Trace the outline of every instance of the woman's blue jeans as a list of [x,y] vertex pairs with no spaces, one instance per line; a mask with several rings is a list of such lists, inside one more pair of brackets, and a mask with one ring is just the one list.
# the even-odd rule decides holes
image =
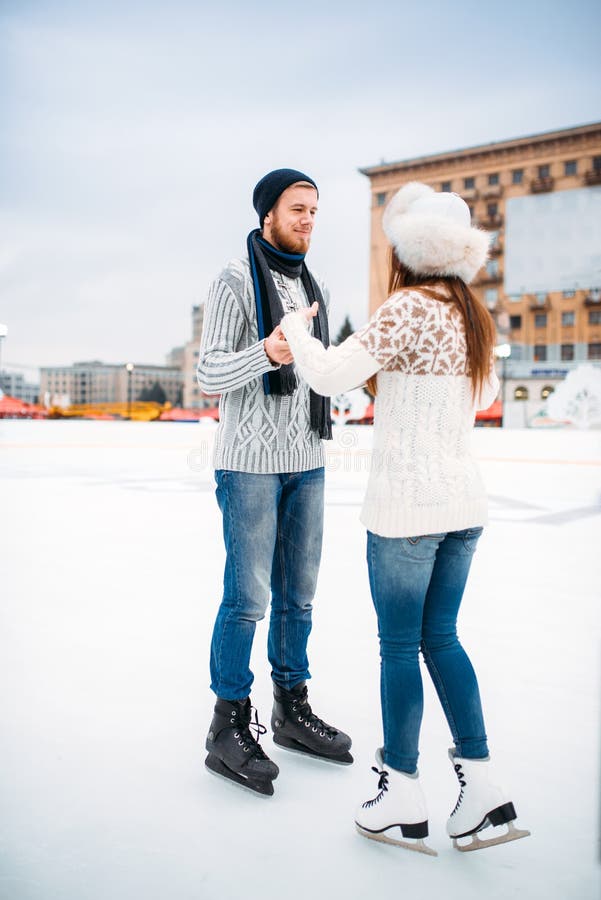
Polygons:
[[419,663],[420,648],[448,722],[458,756],[466,758],[482,758],[489,755],[478,686],[474,670],[457,637],[456,621],[473,555],[483,529],[478,527],[454,532],[406,538],[386,538],[368,532],[367,553],[371,592],[377,615],[381,661],[381,698],[384,738],[384,762],[398,770],[413,773],[417,768],[419,736],[423,712],[423,689]]
[[216,470],[216,496],[223,518],[223,530],[226,552],[223,596],[216,619],[211,644],[211,689],[220,697],[230,700],[244,699],[249,695],[254,678],[249,666],[256,623],[265,617],[271,593],[271,610],[268,637],[268,654],[273,680],[287,689],[309,678],[307,644],[312,622],[312,603],[315,591],[322,548],[324,467],[299,473],[260,474],[223,470]]

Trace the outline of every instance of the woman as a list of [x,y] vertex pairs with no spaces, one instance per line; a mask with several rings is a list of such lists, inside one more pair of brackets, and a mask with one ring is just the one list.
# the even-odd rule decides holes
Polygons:
[[[367,837],[436,855],[422,840],[428,833],[427,814],[417,772],[418,744],[423,708],[423,694],[418,655],[421,649],[455,741],[449,754],[462,790],[446,827],[457,849],[474,849],[528,835],[513,828],[516,809],[492,776],[476,674],[456,635],[456,621],[473,554],[487,517],[486,493],[468,446],[476,409],[487,408],[497,396],[498,383],[493,364],[494,327],[489,314],[467,286],[486,260],[489,236],[471,226],[469,208],[456,194],[437,193],[425,184],[410,183],[397,192],[384,212],[383,228],[392,245],[389,297],[365,327],[336,347],[325,348],[306,331],[318,306],[286,315],[280,324],[301,374],[315,391],[329,396],[367,382],[376,397],[372,465],[361,520],[368,529],[367,555],[371,591],[377,615],[381,658],[381,697],[384,745],[376,754],[379,794],[359,808],[355,821],[359,832]],[[485,842],[475,836],[487,825],[508,824],[506,832]],[[460,847],[456,838],[471,836],[471,843]]]

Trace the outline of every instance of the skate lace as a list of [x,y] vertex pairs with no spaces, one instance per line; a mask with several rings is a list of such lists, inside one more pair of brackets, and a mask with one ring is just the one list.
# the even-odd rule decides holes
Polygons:
[[377,804],[388,790],[388,781],[389,773],[385,770],[380,770],[376,767],[372,766],[372,771],[379,775],[378,788],[379,792],[376,797],[362,804],[362,808],[370,808]]
[[[268,759],[259,742],[259,737],[266,734],[267,728],[258,721],[258,712],[255,707],[251,707],[251,718],[247,724],[239,723],[238,731],[234,735],[238,740],[239,745],[243,747],[245,753],[250,753],[250,757],[255,757],[259,759]],[[255,729],[255,735],[252,734],[251,729]],[[252,718],[253,711],[254,713],[254,721]]]
[[455,814],[461,805],[464,794],[464,789],[466,785],[465,776],[459,763],[454,763],[454,769],[456,773],[461,787],[459,796],[455,807],[451,815]]
[[303,722],[315,732],[319,731],[321,737],[326,736],[331,740],[339,733],[336,729],[326,723],[312,712],[311,706],[308,701],[308,691],[306,687],[298,698],[294,700],[292,709],[299,714],[298,721]]

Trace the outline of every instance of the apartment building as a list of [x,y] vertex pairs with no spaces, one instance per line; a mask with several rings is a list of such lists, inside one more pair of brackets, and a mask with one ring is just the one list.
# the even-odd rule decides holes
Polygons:
[[429,184],[437,190],[452,191],[463,197],[470,207],[474,222],[491,233],[492,246],[490,259],[471,286],[490,311],[495,320],[499,341],[511,344],[511,354],[506,363],[508,397],[517,400],[543,400],[577,363],[588,361],[601,365],[601,274],[590,279],[593,283],[574,284],[565,290],[507,293],[505,289],[505,256],[507,251],[506,206],[512,198],[586,189],[596,193],[596,201],[601,200],[601,122],[391,163],[383,163],[359,170],[371,180],[370,314],[387,298],[388,244],[381,226],[382,213],[389,198],[405,183],[416,180]]
[[50,403],[59,402],[64,405],[73,404],[127,403],[128,399],[137,400],[144,389],[150,389],[158,382],[163,389],[169,402],[174,405],[181,403],[182,374],[179,368],[174,367],[134,364],[130,374],[125,364],[106,364],[99,361],[77,362],[70,366],[41,368],[40,398]]
[[23,374],[4,370],[0,370],[0,391],[7,395],[21,400],[28,403],[37,403],[40,392],[40,385],[35,383],[28,382]]
[[204,311],[204,304],[192,306],[192,337],[184,346],[182,369],[183,369],[183,378],[184,400],[183,404],[186,409],[198,409],[215,405],[215,398],[209,398],[200,388],[196,375],[202,331]]

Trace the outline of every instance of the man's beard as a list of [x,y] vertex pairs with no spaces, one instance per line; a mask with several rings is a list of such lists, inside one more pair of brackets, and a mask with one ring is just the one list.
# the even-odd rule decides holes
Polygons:
[[306,254],[309,248],[311,234],[304,235],[285,235],[274,220],[271,227],[271,236],[276,248],[286,253],[299,254]]

